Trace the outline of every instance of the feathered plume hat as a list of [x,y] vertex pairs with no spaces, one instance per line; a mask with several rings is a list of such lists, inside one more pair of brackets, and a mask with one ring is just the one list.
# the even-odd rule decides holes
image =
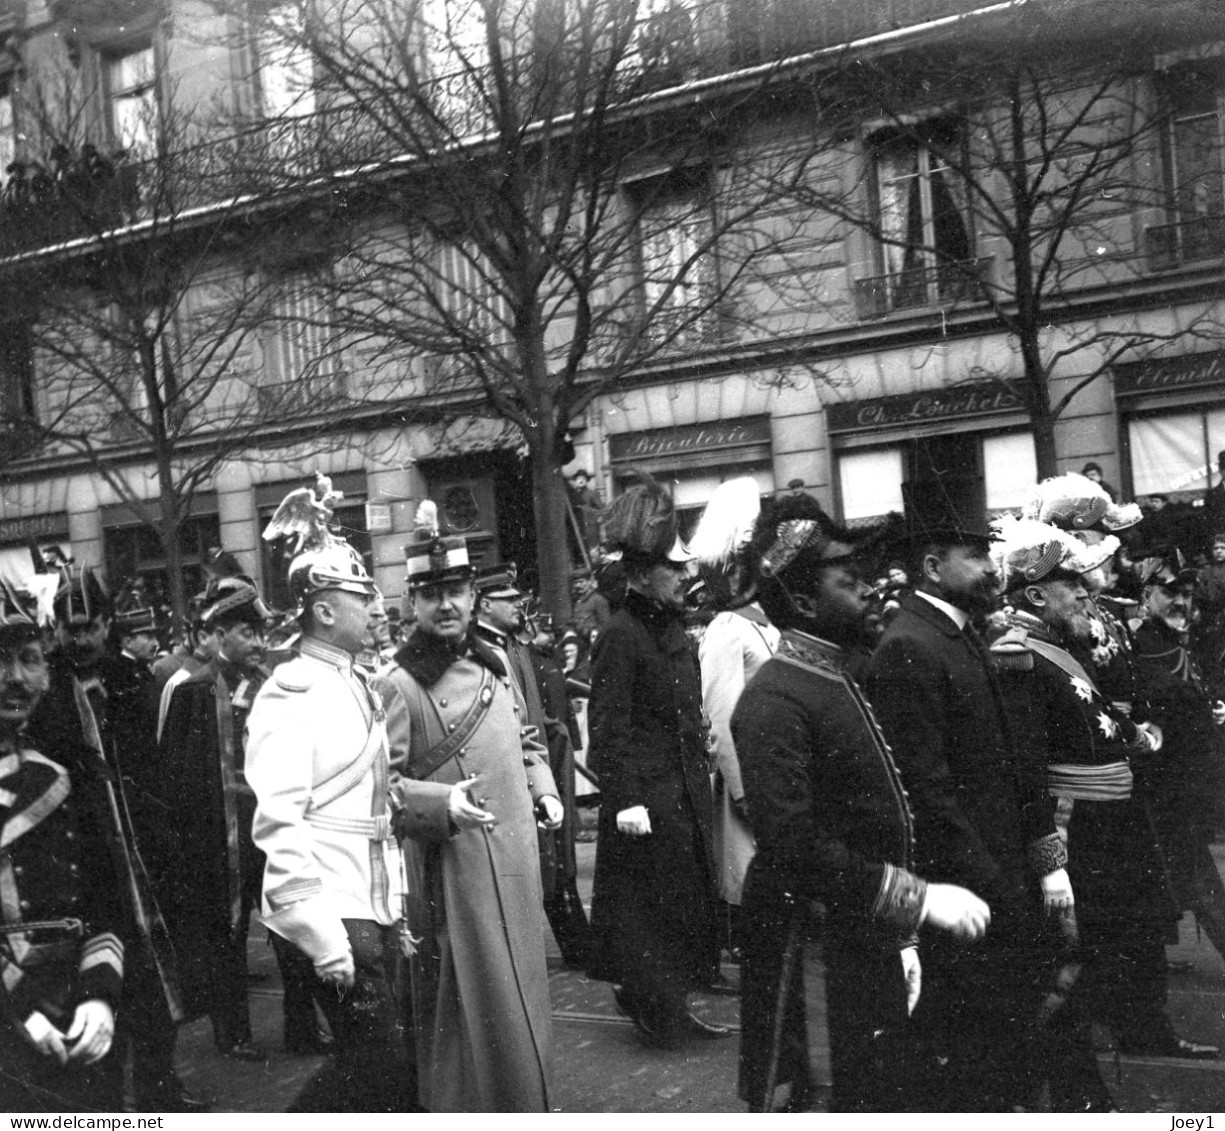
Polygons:
[[54,616],[64,625],[70,624],[74,618],[82,618],[88,622],[99,616],[110,617],[112,612],[112,601],[107,587],[97,572],[88,565],[79,566],[70,563],[62,566],[58,589],[54,598]]
[[716,488],[705,507],[689,546],[714,605],[721,608],[733,608],[751,601],[749,570],[743,568],[736,574],[736,567],[746,565],[746,552],[761,510],[760,489],[755,479],[745,476],[725,481]]
[[334,509],[344,494],[333,490],[330,479],[317,472],[315,486],[295,489],[285,497],[265,529],[263,536],[269,543],[281,538],[293,538],[293,557],[288,572],[289,591],[300,608],[311,595],[328,590],[339,590],[365,595],[372,595],[378,592],[359,554],[347,541],[332,531]]
[[628,564],[648,566],[665,562],[684,563],[693,560],[693,556],[680,540],[678,521],[673,500],[669,492],[652,477],[636,471],[636,481],[613,501],[602,515],[606,544],[614,553],[619,553]]
[[411,588],[454,581],[467,581],[474,577],[475,571],[469,560],[466,539],[460,535],[444,535],[440,528],[437,504],[427,498],[419,505],[415,518],[415,529],[412,539],[405,547],[407,571],[407,584]]
[[1134,526],[1142,520],[1142,512],[1137,504],[1116,504],[1099,484],[1078,473],[1068,473],[1041,481],[1034,495],[1023,508],[1022,517],[1074,531],[1099,531],[1107,534]]
[[1077,577],[1101,565],[1110,558],[1118,547],[1118,539],[1111,536],[1096,544],[1087,545],[1070,532],[1050,524],[1027,518],[1017,519],[1006,515],[997,520],[995,527],[998,539],[992,549],[998,560],[1005,592],[1058,576],[1070,578]]

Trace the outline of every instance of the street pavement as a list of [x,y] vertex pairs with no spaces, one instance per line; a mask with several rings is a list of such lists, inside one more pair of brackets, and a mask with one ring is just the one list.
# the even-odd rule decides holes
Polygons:
[[[556,1109],[568,1112],[745,1112],[736,1092],[738,1038],[700,1042],[673,1052],[644,1047],[632,1025],[616,1012],[610,987],[564,967],[550,939],[549,959],[554,1031]],[[207,1019],[183,1028],[178,1045],[180,1073],[192,1090],[214,1101],[214,1111],[285,1111],[323,1061],[317,1057],[288,1056],[281,1047],[281,1001],[276,966],[262,927],[253,925],[250,953],[252,1015],[255,1038],[269,1053],[266,1063],[241,1063],[222,1058],[213,1050],[211,1028]],[[1099,1058],[1118,1107],[1125,1112],[1219,1112],[1225,1092],[1225,1061],[1202,1062],[1114,1055],[1107,1031],[1096,1031]],[[1180,943],[1168,951],[1172,964],[1169,1012],[1180,1035],[1225,1046],[1225,964],[1187,915],[1181,924]],[[815,952],[809,958],[809,1011],[818,1079],[828,1081],[828,1058],[820,962]],[[737,1027],[740,1001],[735,997],[694,995],[695,1011],[706,1019]],[[595,844],[579,843],[580,891],[589,901]],[[1225,862],[1225,847],[1216,847],[1218,868]],[[724,971],[734,982],[737,968],[727,965]]]

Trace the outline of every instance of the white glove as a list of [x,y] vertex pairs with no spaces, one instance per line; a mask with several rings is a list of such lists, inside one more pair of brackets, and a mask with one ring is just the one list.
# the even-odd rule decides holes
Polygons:
[[560,827],[564,818],[564,809],[559,799],[551,795],[543,795],[537,803],[537,807],[543,818],[537,822],[542,829],[554,830]]
[[1048,917],[1056,917],[1070,912],[1074,906],[1074,897],[1069,876],[1063,867],[1043,876],[1040,880],[1044,910]]
[[631,836],[641,836],[650,834],[652,830],[648,812],[645,806],[638,805],[618,812],[616,819],[618,832]]
[[350,951],[341,956],[326,962],[314,964],[315,974],[326,984],[348,989],[355,984],[355,965],[353,955]]
[[473,790],[479,788],[483,781],[483,775],[477,774],[452,786],[448,801],[448,814],[455,827],[462,830],[496,823],[496,817],[484,808],[485,799],[474,800]]
[[53,1056],[60,1065],[66,1065],[68,1057],[68,1052],[64,1045],[64,1034],[53,1025],[46,1016],[39,1011],[35,1011],[25,1020],[24,1025],[27,1035],[36,1049],[44,1056]]
[[1139,742],[1143,743],[1148,752],[1155,753],[1161,750],[1163,743],[1163,737],[1161,729],[1155,723],[1147,722],[1137,724],[1137,738]]
[[1212,711],[1212,716],[1215,725],[1220,726],[1225,725],[1225,701],[1218,700],[1213,704]]
[[114,1034],[114,1016],[111,1007],[104,1001],[97,999],[89,999],[77,1006],[72,1022],[66,1035],[68,1043],[74,1042],[68,1052],[68,1060],[80,1060],[87,1064],[93,1064],[105,1057],[111,1048]]
[[985,935],[991,916],[989,906],[972,892],[956,885],[928,883],[926,890],[921,921],[940,929],[949,931],[956,938],[972,941]]
[[907,994],[907,1008],[908,1016],[913,1014],[920,998],[921,990],[921,965],[917,947],[911,947],[900,949],[900,954]]

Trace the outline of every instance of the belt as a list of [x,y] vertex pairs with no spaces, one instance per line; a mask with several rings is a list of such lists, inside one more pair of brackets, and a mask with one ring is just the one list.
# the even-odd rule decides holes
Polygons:
[[312,826],[329,831],[362,836],[372,841],[384,841],[392,839],[391,820],[389,816],[383,815],[376,817],[338,817],[315,811],[311,811],[306,814],[305,821]]

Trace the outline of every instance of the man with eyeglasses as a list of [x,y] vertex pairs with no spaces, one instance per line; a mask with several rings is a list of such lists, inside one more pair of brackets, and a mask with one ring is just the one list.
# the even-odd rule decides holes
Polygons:
[[414,540],[406,547],[408,587],[416,617],[415,627],[377,683],[386,709],[392,773],[391,787],[407,872],[406,922],[412,938],[413,1019],[421,1105],[428,1111],[549,1111],[552,1064],[550,1006],[545,958],[537,827],[559,828],[564,813],[547,759],[505,656],[470,631],[476,597],[465,539],[439,532],[436,509],[429,500],[420,508]]
[[162,873],[166,917],[179,944],[181,980],[189,998],[195,994],[212,1019],[216,1047],[223,1055],[242,1060],[264,1060],[264,1051],[253,1042],[247,991],[247,941],[251,911],[259,904],[264,859],[250,839],[256,797],[245,779],[245,724],[256,694],[268,675],[261,666],[269,612],[249,578],[234,577],[216,583],[202,616],[203,633],[212,639],[214,656],[203,669],[177,686],[172,694],[160,745],[157,792],[166,811]]

